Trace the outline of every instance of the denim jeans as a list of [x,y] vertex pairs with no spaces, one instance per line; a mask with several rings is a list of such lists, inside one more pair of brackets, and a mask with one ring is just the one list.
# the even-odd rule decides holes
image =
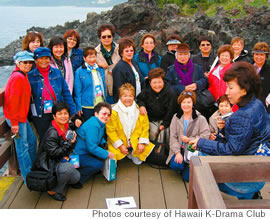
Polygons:
[[189,164],[184,162],[184,159],[183,162],[179,164],[179,163],[174,162],[176,154],[175,156],[174,154],[170,161],[170,168],[177,172],[180,172],[182,175],[184,180],[188,182],[189,182]]
[[[26,175],[29,173],[36,156],[36,148],[37,144],[36,137],[28,121],[25,123],[19,123],[19,129],[20,137],[18,138],[14,138],[19,166],[20,166],[21,174],[25,183],[26,183]],[[12,125],[11,124],[10,120],[6,119],[7,122],[10,127]]]
[[82,154],[84,155],[79,155],[80,164],[80,168],[78,169],[81,175],[80,181],[82,184],[84,183],[95,174],[99,172],[103,167],[103,161],[89,154]]

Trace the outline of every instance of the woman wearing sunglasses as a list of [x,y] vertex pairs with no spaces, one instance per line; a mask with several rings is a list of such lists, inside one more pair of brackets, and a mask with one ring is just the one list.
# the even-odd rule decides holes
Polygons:
[[103,24],[99,28],[98,27],[97,34],[101,42],[95,49],[96,49],[97,53],[97,60],[96,60],[98,65],[105,70],[105,75],[107,95],[107,101],[112,104],[114,103],[113,98],[113,82],[112,71],[114,67],[118,62],[120,58],[118,51],[119,50],[119,46],[117,43],[113,42],[113,38],[115,34],[115,29],[113,25],[107,24]]
[[196,102],[196,94],[192,91],[184,91],[180,93],[177,101],[180,107],[178,112],[173,116],[170,127],[170,150],[168,158],[166,162],[171,168],[177,172],[181,172],[185,181],[189,181],[189,161],[191,156],[198,156],[198,153],[193,154],[187,150],[188,145],[189,141],[194,139],[199,136],[202,138],[208,139],[210,135],[210,131],[209,126],[206,119],[199,112],[194,109],[194,105]]
[[14,59],[16,66],[9,79],[6,85],[5,91],[4,110],[3,108],[4,115],[9,126],[11,126],[11,130],[13,134],[16,134],[16,137],[14,138],[18,160],[21,172],[24,182],[26,176],[29,172],[36,155],[36,138],[28,121],[27,116],[29,109],[31,94],[31,89],[30,84],[28,80],[28,73],[31,69],[34,61],[33,54],[26,51],[22,51],[17,53],[14,57]]
[[147,115],[140,114],[139,107],[134,101],[135,97],[135,90],[133,86],[129,83],[125,83],[120,87],[119,92],[120,99],[113,107],[112,116],[106,126],[106,131],[108,139],[108,150],[115,154],[115,159],[120,160],[127,156],[128,158],[132,160],[134,164],[139,165],[146,159],[153,149],[154,145],[149,141],[149,121]]
[[101,102],[95,106],[94,111],[94,116],[89,119],[84,123],[82,125],[77,131],[77,143],[75,147],[75,152],[79,155],[80,165],[79,171],[81,175],[80,183],[84,183],[95,174],[100,171],[103,167],[103,160],[107,158],[113,158],[114,154],[104,149],[106,147],[102,147],[106,144],[106,140],[104,139],[105,125],[109,120],[111,116],[111,105],[105,102]]

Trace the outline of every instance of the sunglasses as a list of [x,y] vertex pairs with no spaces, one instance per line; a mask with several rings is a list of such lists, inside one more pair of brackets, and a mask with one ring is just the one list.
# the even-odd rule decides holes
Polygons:
[[25,64],[33,64],[33,62],[31,61],[22,61],[24,65]]
[[109,113],[103,112],[105,113],[100,112],[101,115],[104,116],[111,117],[111,114]]
[[202,47],[206,46],[210,46],[212,44],[208,43],[206,44],[201,44],[201,46],[204,46]]
[[104,35],[100,37],[103,39],[107,39],[105,38],[111,39],[112,37],[112,35]]
[[192,96],[192,93],[189,91],[184,91],[182,92],[185,96],[186,95]]

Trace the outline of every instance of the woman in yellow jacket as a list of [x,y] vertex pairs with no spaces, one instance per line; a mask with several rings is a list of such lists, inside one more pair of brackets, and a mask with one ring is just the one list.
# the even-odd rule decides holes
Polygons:
[[135,89],[131,84],[127,83],[121,86],[119,90],[119,101],[113,107],[111,119],[109,121],[106,125],[106,129],[108,146],[109,151],[115,154],[115,160],[121,160],[126,156],[131,159],[136,165],[140,165],[144,161],[154,148],[153,144],[149,142],[149,121],[147,115],[141,115],[139,112],[139,108],[136,104],[134,100],[135,96]]

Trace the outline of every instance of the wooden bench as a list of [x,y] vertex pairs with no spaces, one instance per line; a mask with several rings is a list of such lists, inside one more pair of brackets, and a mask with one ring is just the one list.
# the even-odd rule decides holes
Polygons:
[[200,157],[191,157],[190,174],[189,195],[188,208],[193,209],[199,208],[202,209],[223,209],[227,208],[246,209],[250,208],[257,209],[270,209],[269,184],[263,189],[267,191],[263,193],[263,200],[236,200],[234,199],[224,200],[221,193],[218,188],[217,183],[234,182],[270,182],[270,176],[269,172],[270,168],[270,158],[261,156],[204,156]]

